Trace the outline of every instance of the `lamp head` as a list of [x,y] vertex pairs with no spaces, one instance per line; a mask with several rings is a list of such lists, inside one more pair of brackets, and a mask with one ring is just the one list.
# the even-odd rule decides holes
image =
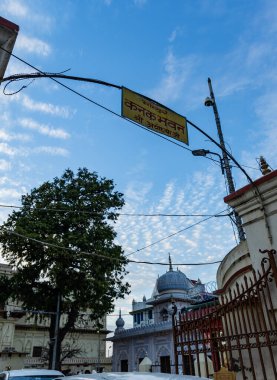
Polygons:
[[194,156],[206,156],[209,152],[208,150],[202,149],[196,149],[198,150],[193,150],[192,153]]
[[204,105],[208,107],[215,105],[214,104],[214,100],[209,97],[206,97],[205,101],[204,99]]

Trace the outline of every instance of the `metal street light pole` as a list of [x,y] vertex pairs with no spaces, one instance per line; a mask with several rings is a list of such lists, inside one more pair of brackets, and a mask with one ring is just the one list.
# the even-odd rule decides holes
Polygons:
[[100,330],[97,331],[98,339],[98,350],[97,365],[97,372],[101,372],[100,365]]
[[178,374],[178,356],[177,352],[175,348],[176,346],[175,341],[176,343],[175,325],[175,316],[177,313],[177,307],[173,298],[171,300],[171,305],[168,310],[170,315],[171,315],[172,321],[172,333],[173,341],[174,353],[174,357],[175,373]]
[[[222,148],[222,158],[228,186],[229,194],[235,192],[235,188],[230,165],[228,156],[226,153],[226,149],[222,131],[221,124],[218,111],[214,94],[212,86],[211,80],[212,79],[208,78],[208,84],[210,93],[210,97],[207,97],[204,102],[205,106],[212,106],[213,108],[218,135],[221,148]],[[235,221],[237,228],[240,241],[245,240],[244,232],[242,226],[242,221],[239,215],[234,210],[234,215]]]
[[217,152],[212,152],[208,150],[202,149],[198,149],[196,150],[192,150],[192,154],[195,156],[205,156],[205,158],[208,154],[215,155],[219,158],[219,161],[220,165],[222,174],[224,175],[224,167],[223,160],[220,154],[216,153]]
[[61,310],[61,295],[60,291],[58,291],[57,298],[57,303],[56,316],[55,325],[54,342],[52,356],[52,363],[51,368],[55,370],[56,368],[57,370],[58,359],[57,355],[58,353],[58,347],[59,333],[59,329]]

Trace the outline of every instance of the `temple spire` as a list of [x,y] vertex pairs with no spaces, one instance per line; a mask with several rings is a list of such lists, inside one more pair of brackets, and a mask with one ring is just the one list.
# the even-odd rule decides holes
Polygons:
[[169,254],[169,271],[173,271],[172,263],[170,253]]
[[271,170],[268,164],[262,155],[261,157],[260,155],[259,166],[261,171],[263,175],[265,175],[271,172]]

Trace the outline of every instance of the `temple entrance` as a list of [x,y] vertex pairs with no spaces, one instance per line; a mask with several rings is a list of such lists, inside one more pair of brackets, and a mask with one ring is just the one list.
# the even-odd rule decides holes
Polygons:
[[257,380],[261,379],[268,380],[277,379],[277,320],[272,293],[277,284],[277,270],[274,255],[276,250],[266,251],[269,255],[262,260],[260,271],[253,271],[248,277],[244,276],[239,283],[234,284],[230,290],[219,298],[220,304],[197,310],[189,311],[174,319],[175,370],[178,374],[181,367],[183,374],[194,374],[193,370],[199,376],[210,376],[224,367],[237,373],[237,379],[248,380]]
[[128,360],[124,359],[126,360],[121,360],[121,372],[128,372]]
[[170,356],[160,356],[160,365],[161,373],[171,373],[170,362]]

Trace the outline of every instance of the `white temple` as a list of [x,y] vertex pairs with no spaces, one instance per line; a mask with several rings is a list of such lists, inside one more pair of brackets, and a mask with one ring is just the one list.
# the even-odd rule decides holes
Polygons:
[[184,273],[179,270],[174,270],[169,255],[169,270],[157,279],[151,296],[148,300],[144,295],[141,302],[133,300],[132,305],[132,310],[130,313],[133,317],[133,328],[128,329],[124,329],[124,321],[120,314],[116,322],[116,329],[113,337],[108,339],[113,342],[113,359],[112,370],[121,372],[130,371],[138,371],[140,363],[146,356],[152,361],[152,372],[174,372],[174,353],[172,329],[172,315],[190,307],[190,306],[203,302],[206,298],[205,287],[200,280],[195,281],[188,279]]

